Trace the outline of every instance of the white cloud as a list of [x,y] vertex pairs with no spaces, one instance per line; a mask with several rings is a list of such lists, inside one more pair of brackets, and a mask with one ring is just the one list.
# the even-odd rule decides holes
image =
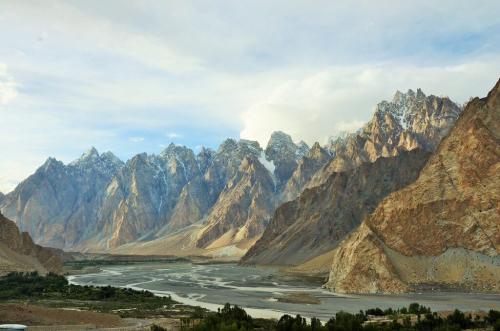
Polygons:
[[143,137],[136,136],[132,137],[129,137],[129,141],[133,143],[137,143],[142,142],[146,139]]
[[331,136],[344,131],[354,131],[369,120],[376,103],[384,99],[391,99],[396,90],[423,88],[425,94],[447,95],[457,102],[462,103],[472,96],[484,96],[498,79],[498,73],[490,69],[500,67],[500,58],[481,58],[473,61],[446,67],[422,67],[386,64],[328,68],[306,76],[301,79],[290,79],[274,87],[266,97],[256,102],[242,114],[244,126],[240,134],[241,138],[256,139],[262,144],[266,144],[272,132],[279,129],[289,133],[296,140],[304,139],[309,145],[316,141],[323,143]]
[[5,105],[15,98],[17,95],[17,85],[12,77],[8,73],[8,69],[6,64],[0,63],[0,106]]
[[171,139],[175,139],[182,138],[182,135],[175,132],[170,132],[166,134],[167,137]]

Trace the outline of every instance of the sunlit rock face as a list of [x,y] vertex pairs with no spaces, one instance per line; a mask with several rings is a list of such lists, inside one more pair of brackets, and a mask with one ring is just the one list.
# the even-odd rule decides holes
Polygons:
[[327,287],[336,292],[400,292],[414,289],[422,284],[431,284],[435,286],[458,287],[475,291],[500,292],[500,94],[500,80],[486,98],[471,100],[451,131],[443,140],[414,183],[390,195],[382,201],[372,214],[335,251]]

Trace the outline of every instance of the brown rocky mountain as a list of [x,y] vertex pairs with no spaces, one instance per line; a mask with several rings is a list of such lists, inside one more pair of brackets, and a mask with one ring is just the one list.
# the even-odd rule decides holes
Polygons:
[[439,146],[414,183],[388,196],[334,252],[329,280],[326,286],[336,292],[360,292],[364,293],[385,292],[395,293],[412,290],[423,285],[468,288],[474,291],[489,291],[500,292],[500,80],[485,99],[476,98],[469,102],[452,130]]
[[37,271],[43,274],[50,272],[54,272],[58,273],[62,271],[62,263],[58,255],[54,249],[45,248],[35,244],[27,232],[20,233],[15,223],[9,220],[0,213],[0,275],[15,271],[20,272]]
[[378,203],[390,193],[403,187],[415,180],[428,157],[429,153],[418,150],[403,152],[395,157],[381,157],[373,163],[365,163],[349,171],[334,173],[322,184],[313,188],[304,190],[300,196],[294,200],[283,204],[276,211],[272,220],[261,237],[242,259],[242,263],[255,264],[296,265],[331,250],[352,230],[359,225],[364,217],[376,208]]

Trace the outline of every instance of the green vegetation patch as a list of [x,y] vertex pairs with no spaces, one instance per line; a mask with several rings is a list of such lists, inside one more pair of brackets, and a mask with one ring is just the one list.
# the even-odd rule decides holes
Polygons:
[[148,291],[139,291],[127,288],[84,286],[69,284],[66,277],[51,273],[45,276],[34,273],[12,273],[0,278],[0,302],[29,302],[57,308],[70,306],[81,309],[118,314],[123,317],[140,317],[161,316],[170,317],[171,307],[177,303],[169,297],[156,296]]

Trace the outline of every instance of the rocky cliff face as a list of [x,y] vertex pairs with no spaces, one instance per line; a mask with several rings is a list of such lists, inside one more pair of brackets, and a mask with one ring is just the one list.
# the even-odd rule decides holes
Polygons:
[[363,223],[360,228],[350,235],[335,251],[327,287],[336,292],[399,292],[411,290],[421,285],[427,285],[468,288],[474,291],[500,291],[500,93],[500,80],[486,98],[471,100],[450,134],[443,140],[414,183],[388,196]]
[[275,207],[274,194],[274,184],[270,174],[256,158],[246,157],[241,163],[236,174],[228,181],[218,200],[207,217],[206,225],[198,235],[197,247],[207,247],[212,248],[226,246],[239,243],[256,238],[261,235]]
[[188,148],[171,144],[159,156],[153,155],[140,154],[132,158],[114,177],[106,189],[106,193],[100,211],[97,227],[100,231],[99,235],[92,237],[93,241],[84,245],[104,248],[115,247],[131,241],[152,235],[167,223],[171,216],[182,190],[190,180],[200,176],[200,172],[194,153]]
[[446,97],[426,96],[419,88],[416,92],[410,90],[406,93],[397,92],[392,101],[382,101],[375,108],[373,118],[361,129],[355,133],[346,135],[331,142],[328,147],[334,157],[325,167],[320,170],[306,186],[313,187],[326,181],[330,174],[334,172],[344,171],[356,167],[365,162],[373,162],[380,157],[394,156],[403,151],[407,151],[419,148],[425,151],[433,151],[442,138],[448,133],[461,111],[459,106]]
[[0,205],[0,210],[7,217],[16,221],[21,230],[29,232],[36,242],[46,246],[64,248],[85,239],[87,232],[95,226],[101,204],[105,194],[105,189],[114,175],[124,164],[109,152],[101,155],[93,148],[76,161],[68,165],[54,159],[50,158],[31,176],[18,185],[14,191],[8,194]]
[[282,205],[278,208],[272,220],[261,238],[248,252],[242,259],[242,263],[260,264],[296,265],[331,250],[352,230],[361,223],[362,219],[375,208],[380,201],[390,193],[403,187],[415,180],[428,157],[428,153],[418,150],[410,152],[402,152],[397,157],[380,158],[373,163],[365,163],[354,169],[345,172],[333,173],[325,183],[311,189],[305,189],[298,198]]
[[316,142],[303,158],[299,161],[297,166],[291,177],[287,182],[282,194],[281,199],[284,202],[292,200],[299,196],[302,190],[318,170],[322,168],[331,158],[330,154]]
[[45,248],[34,244],[31,238],[26,232],[20,233],[15,223],[9,220],[0,213],[0,275],[15,271],[18,272],[37,271],[43,274],[49,272],[54,272],[58,273],[62,271],[62,263],[60,259],[53,249]]

